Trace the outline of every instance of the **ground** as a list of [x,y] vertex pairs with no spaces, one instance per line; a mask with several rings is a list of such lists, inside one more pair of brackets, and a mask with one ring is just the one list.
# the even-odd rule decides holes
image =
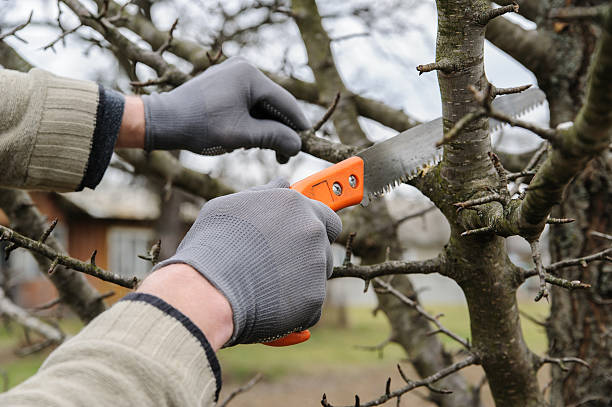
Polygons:
[[[219,357],[222,367],[224,384],[221,399],[259,372],[263,374],[263,380],[248,393],[240,395],[230,404],[234,407],[281,406],[293,405],[306,406],[320,406],[321,395],[325,392],[333,403],[353,404],[355,392],[365,401],[383,393],[387,377],[392,377],[392,389],[400,386],[401,382],[395,365],[399,362],[411,378],[419,377],[410,368],[400,347],[396,345],[388,345],[382,354],[361,349],[358,346],[378,344],[389,335],[389,327],[383,313],[373,316],[371,310],[363,308],[354,308],[349,311],[349,327],[345,329],[323,326],[312,330],[312,338],[304,344],[286,348],[272,348],[261,345],[245,345],[219,351]],[[48,353],[44,352],[24,357],[18,357],[13,353],[24,337],[21,329],[11,324],[7,333],[7,326],[0,327],[0,371],[10,388],[24,380],[36,371]],[[433,314],[444,313],[442,321],[447,327],[466,337],[469,331],[469,320],[464,306],[435,305],[427,307]],[[542,328],[530,321],[523,320],[524,333],[527,342],[534,351],[543,352],[546,348],[546,338]],[[545,304],[523,303],[520,308],[532,316],[542,319],[549,313]],[[428,406],[418,395],[426,395],[426,391],[420,390],[402,398],[402,406]],[[471,382],[478,382],[482,376],[482,368],[473,367],[466,371]],[[62,321],[62,326],[70,333],[76,333],[81,325],[69,319]],[[489,400],[488,389],[484,387],[482,396]]]

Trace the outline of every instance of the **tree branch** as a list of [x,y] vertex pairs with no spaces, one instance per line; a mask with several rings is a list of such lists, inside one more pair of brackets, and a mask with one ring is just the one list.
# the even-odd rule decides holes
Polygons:
[[132,149],[119,149],[115,151],[119,156],[134,167],[136,172],[143,175],[163,180],[190,193],[208,200],[224,195],[234,193],[235,191],[207,174],[202,173],[187,168],[182,165],[179,160],[172,156],[169,152],[161,151],[155,151],[147,154],[143,151]]
[[0,241],[7,241],[12,243],[19,247],[24,248],[48,258],[52,263],[49,269],[49,274],[53,274],[57,265],[62,265],[73,270],[78,271],[127,288],[135,288],[139,281],[136,277],[131,278],[127,278],[102,269],[95,265],[95,250],[90,262],[88,263],[82,261],[63,254],[55,250],[51,247],[45,244],[22,235],[9,228],[0,225]]
[[[395,391],[390,391],[389,386],[387,386],[387,392],[376,399],[365,403],[360,403],[358,396],[356,396],[356,403],[347,407],[353,407],[357,406],[362,407],[369,407],[381,405],[392,399],[398,399],[404,394],[418,387],[429,387],[434,383],[439,380],[468,366],[481,363],[478,356],[472,354],[465,359],[437,372],[434,374],[418,381],[414,381],[408,380],[402,371],[402,376],[407,383],[407,385]],[[326,394],[324,393],[321,401],[322,407],[335,407],[328,402]]]
[[536,74],[544,71],[553,63],[549,51],[554,45],[550,37],[543,32],[537,31],[528,31],[504,18],[499,18],[490,21],[486,29],[486,39],[518,61],[528,69]]
[[[67,305],[83,322],[87,323],[105,310],[105,306],[98,292],[89,284],[84,275],[59,265],[51,276],[46,273],[52,262],[47,257],[34,253],[35,258],[39,265],[42,272],[48,276],[58,291],[63,303]],[[39,239],[47,229],[46,220],[36,207],[27,193],[22,191],[7,189],[1,189],[0,194],[0,207],[11,221],[12,228],[17,232],[31,239]],[[46,240],[46,245],[50,247],[56,252],[65,255],[65,250],[53,236],[49,236]]]
[[4,290],[0,286],[0,314],[5,315],[19,324],[39,334],[52,343],[59,343],[63,342],[65,335],[57,328],[46,323],[31,315],[26,311],[12,302],[5,294]]
[[389,261],[374,265],[355,265],[351,263],[347,265],[334,267],[333,273],[330,278],[352,277],[356,278],[360,278],[364,280],[370,280],[376,277],[399,274],[430,274],[439,272],[443,261],[440,256],[429,260],[408,262],[402,261]]
[[390,283],[385,281],[380,278],[373,279],[376,286],[383,287],[381,293],[389,293],[395,296],[406,304],[412,307],[421,315],[434,324],[438,329],[431,334],[442,333],[459,343],[465,348],[469,350],[471,349],[469,342],[465,339],[447,329],[439,322],[439,318],[441,315],[435,317],[426,312],[420,305],[419,303],[407,297],[393,287]]

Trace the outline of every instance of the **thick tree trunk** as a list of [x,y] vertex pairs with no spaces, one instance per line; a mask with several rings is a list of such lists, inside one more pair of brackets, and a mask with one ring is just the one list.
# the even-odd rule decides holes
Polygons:
[[[588,291],[569,291],[553,287],[551,313],[547,323],[547,331],[550,343],[550,356],[555,357],[575,356],[585,360],[591,365],[590,369],[577,365],[568,365],[569,371],[564,373],[558,366],[552,366],[551,402],[554,407],[571,405],[606,406],[612,405],[612,363],[610,327],[612,323],[612,264],[604,262],[594,262],[585,267],[580,266],[564,269],[559,276],[571,280],[579,279],[592,284],[592,289]],[[610,246],[610,241],[588,234],[593,230],[612,235],[612,154],[608,153],[607,160],[602,157],[592,161],[589,166],[568,188],[567,197],[556,211],[556,215],[577,219],[575,224],[551,227],[550,242],[552,261],[588,255]]]
[[[477,197],[488,188],[498,185],[496,174],[487,154],[491,149],[487,120],[483,118],[469,124],[456,139],[444,148],[444,159],[439,169],[440,189],[434,192],[432,198],[448,219],[451,226],[451,237],[446,253],[450,268],[444,272],[459,284],[465,293],[469,308],[471,329],[474,351],[480,356],[497,406],[541,406],[543,402],[539,389],[532,355],[522,337],[516,300],[516,284],[513,267],[507,256],[503,239],[495,236],[460,237],[461,233],[470,227],[468,218],[457,212],[452,203]],[[488,1],[472,0],[437,0],[438,24],[437,51],[438,77],[442,101],[445,133],[452,128],[456,122],[479,106],[469,88],[485,89],[488,83],[484,70],[483,58],[485,25],[481,18],[489,9]]]

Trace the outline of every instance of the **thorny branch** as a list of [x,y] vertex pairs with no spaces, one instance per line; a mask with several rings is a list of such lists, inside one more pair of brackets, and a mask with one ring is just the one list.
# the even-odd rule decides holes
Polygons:
[[333,273],[331,278],[351,277],[360,278],[364,280],[370,280],[376,277],[399,274],[428,274],[440,272],[439,271],[443,261],[441,257],[438,257],[423,261],[413,261],[409,262],[401,261],[388,261],[383,263],[372,265],[355,265],[351,263],[341,266],[334,267]]
[[[476,355],[472,354],[465,359],[437,372],[436,373],[418,381],[409,380],[399,367],[401,375],[407,384],[399,389],[394,391],[390,391],[390,380],[387,380],[385,388],[385,393],[378,398],[365,403],[361,403],[358,396],[355,397],[356,401],[355,404],[345,407],[369,407],[381,405],[394,398],[398,399],[404,394],[418,387],[427,387],[431,389],[432,384],[439,380],[468,366],[480,363],[480,358]],[[324,393],[321,401],[322,407],[336,407],[328,402],[326,394]]]
[[91,261],[88,263],[82,261],[60,253],[49,246],[39,241],[35,241],[20,234],[9,228],[0,225],[0,241],[7,241],[12,243],[18,247],[21,247],[42,255],[53,261],[48,271],[52,275],[58,265],[62,265],[73,270],[78,271],[127,288],[135,288],[139,281],[136,277],[131,278],[127,278],[102,269],[95,265],[95,256],[96,252],[93,253]]

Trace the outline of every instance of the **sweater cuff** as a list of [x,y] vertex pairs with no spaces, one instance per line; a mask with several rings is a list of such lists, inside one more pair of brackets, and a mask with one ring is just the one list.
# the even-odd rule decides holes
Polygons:
[[164,373],[175,382],[180,383],[185,393],[200,401],[208,400],[211,405],[217,401],[221,386],[221,371],[219,363],[211,346],[203,334],[188,317],[158,297],[142,293],[130,293],[95,319],[83,330],[78,334],[79,338],[113,342],[135,350],[164,367]]
[[96,114],[98,103],[98,86],[92,82],[62,78],[35,68],[31,73],[37,84],[45,89],[42,104],[42,113],[36,135],[36,139],[29,159],[25,184],[31,189],[48,189],[51,184],[56,191],[74,191],[82,180],[86,167],[91,148],[92,138],[96,122]]
[[101,85],[99,85],[99,100],[96,117],[97,117],[96,124],[93,135],[91,151],[89,157],[85,173],[77,191],[83,190],[86,187],[93,189],[99,184],[110,162],[121,124],[124,110],[125,99],[123,95],[110,89],[106,89]]

